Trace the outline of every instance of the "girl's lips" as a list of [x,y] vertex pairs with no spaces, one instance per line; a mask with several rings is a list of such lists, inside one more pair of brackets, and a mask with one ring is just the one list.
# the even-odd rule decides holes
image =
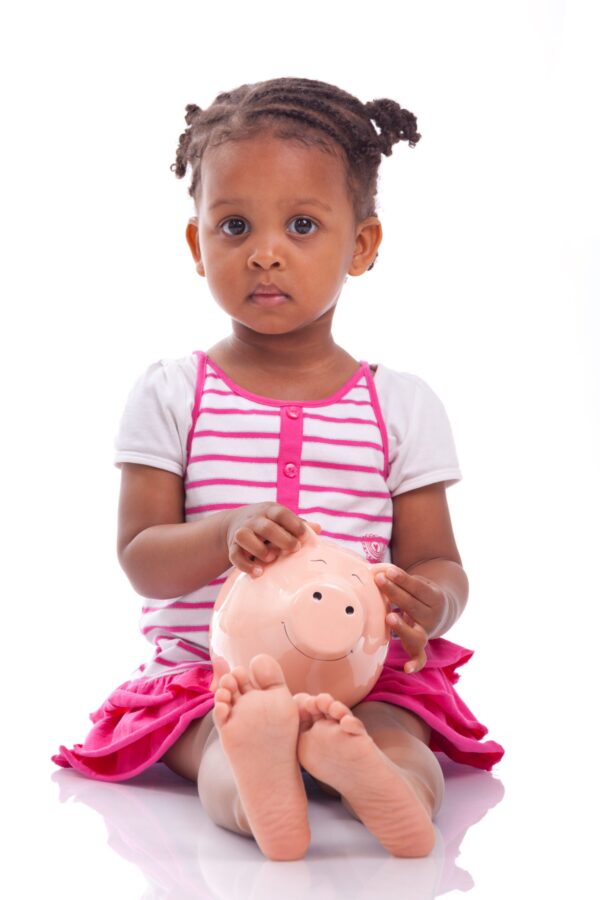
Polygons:
[[289,299],[288,295],[284,294],[264,293],[256,292],[251,295],[250,299],[258,305],[268,307],[274,307],[284,302]]

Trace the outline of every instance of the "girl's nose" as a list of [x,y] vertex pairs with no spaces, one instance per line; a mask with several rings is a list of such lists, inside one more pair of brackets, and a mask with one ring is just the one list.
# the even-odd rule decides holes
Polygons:
[[283,264],[283,254],[274,241],[264,240],[255,244],[248,258],[248,264],[250,268],[255,268],[268,269],[272,267],[280,268]]

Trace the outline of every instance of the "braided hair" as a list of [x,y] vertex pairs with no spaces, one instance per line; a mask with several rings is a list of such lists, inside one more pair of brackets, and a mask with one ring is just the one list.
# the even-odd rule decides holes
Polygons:
[[308,145],[317,146],[325,152],[342,152],[348,187],[357,223],[374,214],[378,171],[382,154],[390,157],[394,143],[404,139],[413,148],[420,139],[415,115],[390,99],[376,99],[364,104],[352,95],[335,86],[316,80],[288,77],[243,85],[231,91],[220,93],[205,111],[191,103],[186,108],[186,129],[180,136],[175,163],[170,167],[177,177],[183,178],[190,164],[192,175],[189,193],[195,200],[201,181],[201,161],[205,150],[230,140],[247,139],[268,129],[274,137],[296,140]]

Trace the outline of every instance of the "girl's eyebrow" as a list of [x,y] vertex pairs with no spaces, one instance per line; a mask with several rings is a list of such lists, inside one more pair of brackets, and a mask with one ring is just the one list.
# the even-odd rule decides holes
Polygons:
[[[311,204],[319,206],[329,212],[332,212],[332,208],[317,198],[311,197],[306,197],[304,198],[295,198],[284,201],[285,203],[298,204]],[[234,205],[244,203],[244,198],[232,197],[234,198],[219,198],[209,206],[209,211],[221,205],[225,205],[229,204]]]
[[243,203],[243,198],[221,198],[212,203],[209,207],[209,211],[221,205],[234,204]]
[[289,202],[296,204],[313,204],[321,207],[326,210],[330,212],[332,211],[331,207],[319,199],[314,197],[306,197],[302,198],[294,198]]

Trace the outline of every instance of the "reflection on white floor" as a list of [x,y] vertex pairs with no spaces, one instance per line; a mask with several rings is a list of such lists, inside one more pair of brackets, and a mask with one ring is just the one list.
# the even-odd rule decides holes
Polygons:
[[72,770],[58,770],[51,777],[58,786],[61,803],[72,800],[94,809],[104,820],[111,849],[141,872],[148,885],[140,900],[194,900],[200,898],[214,900],[292,900],[309,897],[313,900],[331,900],[336,897],[385,899],[402,897],[412,900],[435,897],[457,890],[464,893],[472,888],[472,878],[457,862],[463,837],[504,795],[504,787],[495,775],[441,760],[446,780],[446,796],[437,820],[437,843],[431,856],[420,860],[401,860],[391,857],[362,825],[348,814],[339,801],[322,793],[305,773],[312,841],[304,860],[284,863],[267,861],[253,841],[228,832],[213,824],[202,808],[194,785],[185,781],[159,763],[128,782],[114,784],[85,779]]

